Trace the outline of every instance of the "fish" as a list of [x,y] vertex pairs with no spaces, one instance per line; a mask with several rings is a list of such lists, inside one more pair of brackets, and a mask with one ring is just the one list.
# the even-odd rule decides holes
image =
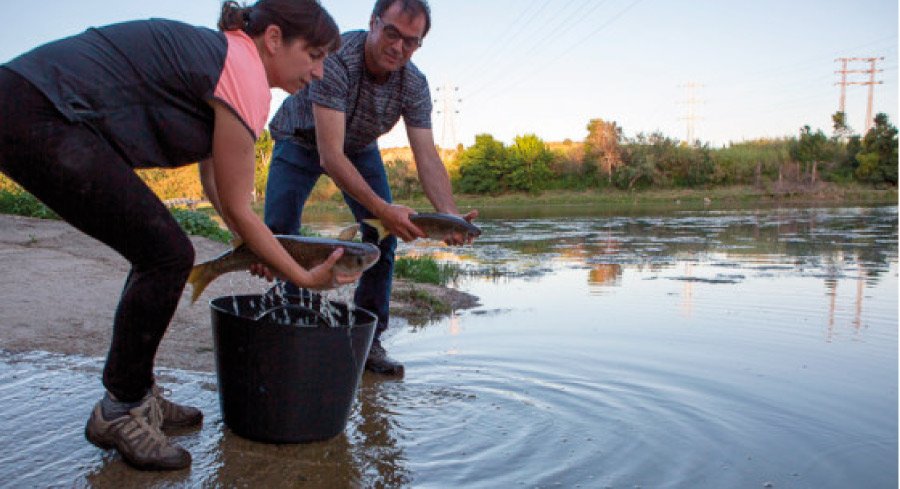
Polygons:
[[[344,252],[333,268],[335,272],[343,274],[355,274],[363,272],[375,264],[380,257],[380,249],[371,243],[352,242],[347,240],[287,235],[275,235],[276,238],[294,260],[301,266],[308,270],[322,263],[338,248],[343,248]],[[193,290],[192,303],[195,302],[209,284],[220,276],[230,272],[245,270],[249,270],[251,265],[263,262],[245,243],[235,243],[235,247],[213,259],[194,266],[188,278]]]
[[[409,216],[410,221],[425,233],[427,239],[444,241],[455,234],[460,234],[466,239],[478,237],[482,234],[482,230],[478,227],[470,222],[455,215],[440,213],[417,213]],[[376,219],[365,219],[361,221],[375,228],[378,233],[378,241],[380,242],[389,233],[384,227],[380,220]]]

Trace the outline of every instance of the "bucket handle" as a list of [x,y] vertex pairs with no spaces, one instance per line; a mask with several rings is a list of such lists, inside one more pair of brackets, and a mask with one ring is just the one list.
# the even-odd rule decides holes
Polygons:
[[259,321],[268,316],[278,311],[288,309],[300,310],[301,311],[313,315],[319,320],[321,325],[327,325],[328,321],[323,314],[310,308],[296,304],[280,304],[282,305],[275,306],[264,311],[254,318],[254,321]]

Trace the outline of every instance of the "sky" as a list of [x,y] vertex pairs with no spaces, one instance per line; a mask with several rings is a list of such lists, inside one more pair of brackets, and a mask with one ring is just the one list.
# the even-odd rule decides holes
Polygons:
[[[431,0],[432,30],[411,60],[428,76],[434,102],[433,131],[437,144],[470,146],[481,133],[511,145],[517,135],[534,134],[546,141],[584,141],[591,118],[617,122],[627,137],[656,132],[677,140],[687,139],[691,119],[694,138],[715,147],[748,140],[794,136],[804,124],[832,135],[831,115],[839,109],[841,65],[835,59],[851,57],[879,58],[874,88],[873,114],[883,112],[898,126],[898,0],[742,0]],[[221,4],[218,0],[100,0],[15,2],[3,0],[6,22],[0,34],[0,64],[41,44],[97,26],[134,19],[162,17],[214,28]],[[367,28],[374,0],[322,0],[343,31]],[[846,86],[846,110],[850,126],[857,133],[864,133],[869,85]],[[382,148],[408,145],[402,123],[379,141]],[[851,73],[847,81],[868,82],[869,73]],[[286,94],[276,89],[273,100],[273,114]],[[850,62],[849,70],[869,70],[869,63]]]

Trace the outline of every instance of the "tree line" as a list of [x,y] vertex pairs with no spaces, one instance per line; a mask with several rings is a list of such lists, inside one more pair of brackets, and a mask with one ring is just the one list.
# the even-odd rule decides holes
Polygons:
[[884,113],[876,115],[874,126],[863,136],[854,135],[846,125],[846,115],[840,112],[833,115],[834,131],[830,138],[821,129],[814,131],[808,126],[801,128],[797,136],[732,143],[722,148],[713,148],[706,144],[681,142],[657,132],[627,138],[616,122],[594,119],[587,126],[588,135],[582,143],[546,144],[534,135],[519,136],[509,147],[486,134],[477,136],[474,145],[459,152],[450,169],[455,190],[464,193],[487,194],[514,191],[537,192],[550,189],[580,190],[614,188],[626,190],[653,188],[694,188],[718,185],[746,185],[767,186],[775,190],[815,185],[824,182],[860,182],[879,185],[897,185],[898,152],[897,131]]
[[[833,130],[830,136],[807,125],[801,128],[797,136],[738,142],[717,149],[696,141],[691,144],[668,137],[658,132],[627,137],[617,122],[594,118],[586,125],[587,135],[583,141],[545,142],[533,134],[517,136],[509,146],[487,134],[477,135],[473,146],[441,151],[455,191],[459,193],[495,195],[510,192],[538,193],[544,190],[587,190],[612,188],[626,190],[681,188],[706,188],[718,185],[752,185],[778,193],[813,189],[825,182],[842,183],[857,182],[881,186],[896,186],[898,169],[898,130],[882,112],[875,117],[874,126],[863,135],[854,134],[846,124],[846,114],[838,112],[832,116]],[[139,175],[161,199],[191,198],[200,200],[204,197],[196,166],[182,168],[139,170]],[[383,152],[389,181],[395,198],[403,199],[422,194],[411,154],[387,150]],[[258,201],[264,199],[273,142],[267,130],[256,143],[256,175],[253,194]],[[331,180],[323,177],[313,190],[311,201],[341,200],[341,193]],[[0,191],[16,188],[9,180],[0,175]]]

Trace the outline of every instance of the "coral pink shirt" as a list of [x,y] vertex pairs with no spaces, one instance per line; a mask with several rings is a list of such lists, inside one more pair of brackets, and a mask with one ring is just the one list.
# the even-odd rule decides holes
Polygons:
[[267,120],[272,96],[263,64],[254,41],[244,31],[226,31],[225,34],[228,46],[224,68],[214,93],[214,97],[220,100],[233,110],[251,132],[255,140],[261,135]]

